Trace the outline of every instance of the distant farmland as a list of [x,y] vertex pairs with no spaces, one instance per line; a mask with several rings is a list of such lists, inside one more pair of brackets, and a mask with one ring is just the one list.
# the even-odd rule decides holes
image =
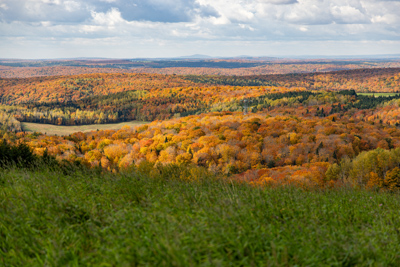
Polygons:
[[60,135],[58,136],[68,135],[77,132],[87,132],[101,130],[116,130],[121,128],[126,125],[132,127],[141,125],[146,124],[146,122],[133,121],[129,122],[125,122],[113,124],[95,124],[91,125],[69,126],[59,126],[47,124],[34,123],[22,122],[21,125],[23,130],[26,131],[44,133],[48,135]]

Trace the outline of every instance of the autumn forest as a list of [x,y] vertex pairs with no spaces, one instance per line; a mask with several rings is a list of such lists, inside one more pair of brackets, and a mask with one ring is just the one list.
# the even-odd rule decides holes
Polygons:
[[[0,116],[3,139],[7,142],[28,144],[35,154],[47,153],[60,161],[77,161],[89,167],[99,167],[114,172],[146,161],[156,164],[194,164],[239,180],[261,185],[273,185],[293,183],[303,186],[327,187],[348,185],[391,190],[400,187],[400,180],[387,181],[387,177],[400,165],[400,68],[357,68],[330,72],[241,76],[143,74],[135,73],[84,74],[64,76],[45,76],[21,78],[0,78]],[[104,130],[84,133],[80,132],[66,136],[55,136],[25,131],[21,123],[28,122],[68,126],[124,122],[137,121],[148,123],[136,128],[124,127],[119,130]],[[360,160],[368,160],[372,165],[362,174],[353,172]],[[381,157],[387,157],[391,160],[380,161]]]
[[[209,248],[223,264],[235,262],[239,265],[263,264],[266,256],[271,266],[310,265],[323,262],[338,266],[366,264],[364,256],[374,230],[376,251],[372,254],[370,264],[396,265],[400,261],[398,257],[385,258],[386,252],[396,255],[399,246],[391,243],[383,236],[398,237],[398,227],[376,223],[378,217],[391,222],[398,219],[398,194],[400,190],[400,60],[283,60],[271,58],[221,60],[143,61],[119,60],[0,61],[0,167],[4,170],[0,176],[0,210],[14,207],[7,196],[17,185],[30,200],[14,206],[46,215],[34,217],[31,225],[45,223],[58,225],[49,235],[76,237],[59,244],[64,254],[51,255],[34,241],[22,241],[26,236],[0,226],[0,248],[0,255],[6,255],[11,265],[22,259],[25,264],[48,262],[48,266],[74,262],[80,265],[98,265],[101,258],[118,265],[122,262],[134,262],[139,265],[169,265],[184,266],[203,263],[210,257],[204,248]],[[112,239],[107,236],[128,236],[143,249],[135,251],[133,258],[128,258],[130,245]],[[73,133],[53,134],[49,126],[77,128]],[[180,227],[185,227],[187,236],[202,236],[198,241],[183,239]],[[113,225],[127,224],[122,232],[107,232]],[[124,260],[117,259],[102,242],[115,248]],[[335,227],[319,228],[323,225],[335,225],[346,233],[337,236]],[[366,208],[354,211],[351,204],[353,200]],[[361,240],[365,245],[348,247],[352,240]],[[76,232],[72,226],[87,227],[84,234]],[[107,125],[137,123],[111,129]],[[28,126],[33,124],[43,131],[30,131]],[[311,234],[313,238],[309,246],[302,247]],[[270,228],[257,228],[268,220]],[[60,217],[50,223],[46,218],[53,218],[53,213]],[[199,252],[195,255],[186,257],[191,249]],[[49,187],[57,190],[44,197]],[[12,226],[16,219],[4,217]],[[92,250],[97,256],[85,258]],[[32,188],[40,188],[40,198]],[[64,229],[68,234],[59,234],[57,229]],[[84,126],[93,129],[81,131]],[[365,235],[364,229],[373,229]],[[22,210],[12,214],[25,214]]]

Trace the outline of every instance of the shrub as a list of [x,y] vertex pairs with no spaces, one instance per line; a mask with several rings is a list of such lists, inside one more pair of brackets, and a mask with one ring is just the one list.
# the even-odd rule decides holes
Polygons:
[[14,164],[18,166],[25,167],[26,167],[30,166],[36,162],[37,158],[33,153],[31,149],[27,145],[23,143],[13,146],[9,144],[4,140],[3,140],[0,145],[0,164],[2,167]]

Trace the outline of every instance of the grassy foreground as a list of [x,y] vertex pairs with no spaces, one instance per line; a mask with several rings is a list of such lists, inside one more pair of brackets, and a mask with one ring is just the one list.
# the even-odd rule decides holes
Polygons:
[[197,265],[208,266],[285,266],[289,265],[308,266],[351,266],[356,265],[395,266],[400,264],[400,195],[364,191],[340,190],[309,192],[292,188],[262,189],[218,179],[201,169],[171,166],[155,169],[143,164],[139,169],[120,174],[102,173],[98,170],[77,169],[73,171],[40,169],[30,170],[11,168],[0,171],[0,265],[7,266],[189,266]]
[[47,124],[35,123],[21,122],[21,126],[24,131],[36,132],[45,134],[50,135],[57,135],[61,136],[65,135],[69,135],[76,132],[87,132],[99,130],[116,130],[120,129],[124,126],[127,125],[131,127],[138,126],[142,125],[148,122],[134,121],[126,122],[111,124],[95,124],[89,125],[67,126],[60,126]]

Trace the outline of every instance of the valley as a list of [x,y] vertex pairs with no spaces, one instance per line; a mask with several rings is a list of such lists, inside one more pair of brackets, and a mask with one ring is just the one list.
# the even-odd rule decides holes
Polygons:
[[258,0],[254,1],[198,0],[180,1],[140,0],[0,0],[0,266],[62,266],[74,267],[99,266],[222,267],[239,266],[294,267],[307,266],[367,267],[400,266],[400,0]]
[[[127,69],[103,68],[84,66],[11,66],[14,78],[0,78],[0,200],[0,237],[0,253],[9,265],[34,265],[44,263],[56,266],[77,262],[81,265],[98,265],[105,261],[118,265],[129,262],[143,265],[175,262],[181,266],[202,264],[211,250],[217,261],[210,260],[210,265],[247,265],[269,263],[273,265],[317,265],[322,262],[328,265],[365,264],[364,255],[371,245],[379,249],[369,253],[373,263],[396,266],[400,261],[396,257],[399,247],[397,240],[398,202],[400,187],[400,68],[357,68],[324,72],[289,73],[283,74],[225,75],[241,71],[248,74],[260,65],[243,65],[245,71],[235,68],[242,64],[228,62],[205,68],[207,75],[199,75],[198,67],[185,67],[185,74],[129,73]],[[224,75],[214,75],[214,71],[225,65]],[[294,65],[300,69],[314,66],[308,63]],[[149,72],[171,70],[167,68],[148,68]],[[381,67],[394,62],[379,62]],[[189,257],[190,251],[196,251],[196,255]],[[282,72],[275,64],[275,72]]]

